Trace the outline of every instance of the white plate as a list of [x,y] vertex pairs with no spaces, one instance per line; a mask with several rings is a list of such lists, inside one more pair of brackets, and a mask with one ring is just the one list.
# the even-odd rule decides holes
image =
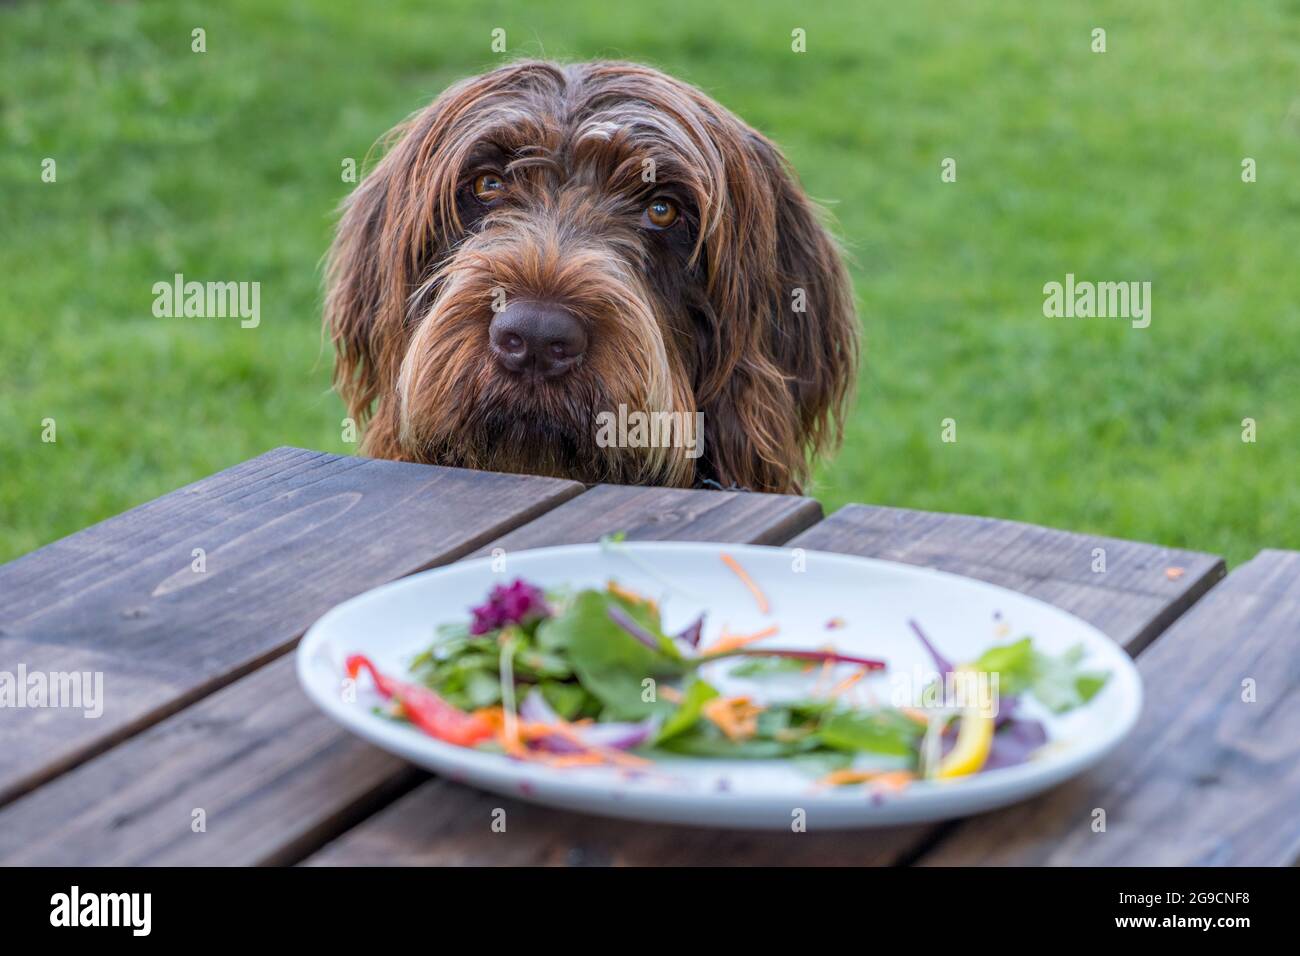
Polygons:
[[[868,827],[955,818],[1021,800],[1074,776],[1097,762],[1129,732],[1139,715],[1142,694],[1138,673],[1126,654],[1096,628],[1046,603],[978,581],[908,565],[812,551],[698,543],[625,543],[612,550],[585,544],[511,553],[496,571],[491,558],[468,561],[416,575],[370,591],[333,609],[311,627],[297,651],[299,680],[312,700],[342,726],[382,748],[451,779],[538,803],[616,817],[721,827],[788,828],[802,819],[809,829]],[[405,677],[411,658],[431,645],[436,624],[468,620],[468,607],[481,601],[491,587],[520,577],[545,588],[602,586],[610,579],[660,600],[668,633],[687,625],[700,611],[708,611],[704,643],[716,639],[724,624],[734,633],[749,633],[774,623],[782,630],[768,645],[816,649],[832,642],[840,652],[886,659],[890,674],[873,678],[875,699],[888,704],[900,680],[933,671],[933,662],[908,625],[915,618],[942,653],[954,662],[971,661],[991,645],[1032,634],[1036,647],[1055,654],[1082,643],[1088,665],[1111,673],[1106,686],[1088,705],[1060,717],[1030,709],[1047,727],[1050,743],[1025,764],[949,781],[917,783],[899,792],[883,793],[860,787],[820,788],[808,771],[783,762],[684,758],[656,761],[653,773],[637,775],[606,767],[557,769],[449,745],[371,712],[379,700],[365,677],[350,701],[345,698],[342,662],[349,653],[367,653],[381,671]],[[761,586],[772,604],[769,616],[760,615],[753,597],[718,555],[732,554]],[[755,682],[723,679],[716,664],[708,675],[726,692],[746,689],[770,697],[779,695],[784,678]],[[843,619],[844,627],[827,630],[831,618]]]

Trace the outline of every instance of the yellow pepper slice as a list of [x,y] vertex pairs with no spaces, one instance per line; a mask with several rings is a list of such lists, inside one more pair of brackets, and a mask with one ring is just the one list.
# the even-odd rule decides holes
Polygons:
[[953,749],[940,762],[935,775],[936,779],[947,779],[977,773],[987,761],[992,747],[995,725],[994,719],[985,708],[976,706],[962,709],[957,739]]

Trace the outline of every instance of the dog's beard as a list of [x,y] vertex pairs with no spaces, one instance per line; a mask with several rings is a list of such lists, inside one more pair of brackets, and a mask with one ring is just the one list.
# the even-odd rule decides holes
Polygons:
[[[540,288],[495,249],[499,242],[464,247],[418,295],[433,296],[432,305],[410,340],[398,384],[400,445],[404,455],[415,460],[458,467],[553,476],[583,481],[688,486],[694,481],[695,461],[683,444],[643,447],[607,446],[598,441],[600,414],[629,410],[694,414],[693,394],[680,363],[667,347],[648,299],[622,264],[603,252],[568,252],[563,266],[541,264],[551,287]],[[487,345],[492,303],[503,291],[507,298],[548,297],[589,320],[595,331],[592,344],[579,366],[557,380],[509,373],[498,366]]]
[[440,464],[496,471],[523,472],[595,482],[620,480],[636,464],[617,454],[618,449],[600,448],[595,439],[594,410],[604,407],[608,400],[587,375],[584,382],[557,383],[516,381],[491,368],[491,358],[484,349],[476,357],[486,368],[470,388],[461,391],[464,401],[453,415],[437,415],[416,399],[413,413],[404,416],[405,440],[424,451],[421,457]]

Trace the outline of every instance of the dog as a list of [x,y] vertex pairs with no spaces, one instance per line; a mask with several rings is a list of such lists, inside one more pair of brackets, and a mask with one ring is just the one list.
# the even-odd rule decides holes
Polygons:
[[[655,69],[627,62],[556,63],[526,60],[459,82],[388,134],[385,154],[346,200],[327,262],[324,322],[336,354],[334,383],[355,421],[364,424],[363,455],[460,467],[565,477],[582,481],[798,493],[807,483],[811,459],[838,446],[858,363],[858,323],[842,253],[776,145],[699,90]],[[621,410],[680,414],[703,423],[702,443],[600,442],[596,420]]]

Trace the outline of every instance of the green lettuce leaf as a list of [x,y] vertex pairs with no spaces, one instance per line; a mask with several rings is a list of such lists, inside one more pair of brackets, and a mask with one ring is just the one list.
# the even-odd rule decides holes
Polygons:
[[905,757],[914,757],[924,729],[915,721],[896,710],[881,709],[872,711],[862,710],[847,710],[831,713],[822,720],[818,734],[824,744],[835,749]]
[[990,648],[972,665],[976,670],[999,674],[999,694],[1030,693],[1053,713],[1062,713],[1086,704],[1099,692],[1109,678],[1106,672],[1085,670],[1080,666],[1085,653],[1083,645],[1076,645],[1056,657],[1034,649],[1031,637],[1025,637],[1015,642]]
[[703,707],[708,701],[718,696],[718,691],[704,680],[695,680],[685,688],[682,700],[660,729],[655,742],[660,743],[687,731],[699,721]]
[[[680,677],[688,670],[683,662],[644,644],[609,618],[608,609],[615,598],[603,592],[587,589],[579,593],[561,615],[551,620],[537,638],[550,650],[565,649],[572,667],[583,687],[603,704],[602,718],[609,720],[638,720],[656,713],[669,713],[674,706],[658,695],[646,693],[646,679],[658,681]],[[620,600],[619,604],[654,635],[660,635],[658,623],[643,607],[633,609]]]

